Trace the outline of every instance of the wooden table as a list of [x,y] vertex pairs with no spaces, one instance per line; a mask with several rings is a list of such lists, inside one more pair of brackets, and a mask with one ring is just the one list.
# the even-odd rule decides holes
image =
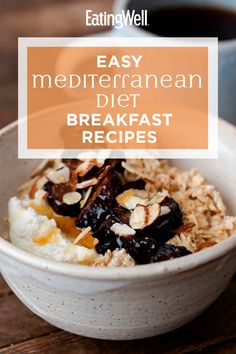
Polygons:
[[235,304],[236,294],[236,278],[231,284],[225,293],[202,315],[191,323],[175,331],[162,336],[138,341],[118,342],[91,339],[71,334],[60,330],[50,325],[35,315],[22,304],[11,291],[1,277],[0,282],[0,354],[6,353],[17,354],[35,353],[40,354],[107,354],[168,354],[196,353],[207,354],[236,354],[236,308]]
[[[26,308],[16,297],[7,286],[2,278],[0,278],[0,353],[24,354],[29,353],[48,354],[68,354],[72,353],[81,354],[144,354],[167,353],[171,354],[194,353],[230,354],[236,353],[236,278],[225,293],[200,317],[190,324],[178,330],[160,337],[138,341],[126,342],[114,342],[95,340],[73,335],[60,330],[46,323]],[[110,11],[112,5],[111,0],[97,1],[88,0],[78,1],[69,0],[65,1],[61,0],[0,0],[0,128],[17,118],[17,37],[22,36],[79,36],[89,32],[85,27],[84,14],[85,8]]]

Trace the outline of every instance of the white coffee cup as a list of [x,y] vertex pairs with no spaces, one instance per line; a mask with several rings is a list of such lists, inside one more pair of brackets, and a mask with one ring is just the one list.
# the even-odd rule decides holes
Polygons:
[[[235,124],[236,124],[236,101],[235,97],[236,85],[236,38],[234,39],[219,41],[219,91],[218,89],[219,95],[218,101],[219,115]],[[230,10],[236,11],[236,0],[157,0],[116,0],[113,9],[114,13],[121,13],[121,10],[128,10],[126,9],[134,10],[147,9],[149,12],[162,7],[187,5],[190,6],[206,6],[219,7]],[[131,26],[113,30],[112,35],[115,36],[130,36],[139,37],[156,36],[156,35],[139,27]],[[213,17],[211,21],[215,21]]]

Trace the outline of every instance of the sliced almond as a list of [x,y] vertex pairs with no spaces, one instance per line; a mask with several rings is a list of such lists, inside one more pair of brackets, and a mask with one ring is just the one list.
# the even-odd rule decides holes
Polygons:
[[111,226],[110,230],[116,234],[116,235],[121,236],[127,237],[128,236],[134,235],[137,232],[134,230],[129,226],[125,224],[115,223]]
[[155,204],[148,206],[149,212],[149,220],[148,218],[147,226],[150,225],[160,216],[161,208],[159,204]]
[[91,229],[90,225],[89,227],[83,228],[81,232],[74,241],[74,244],[76,244],[84,237],[89,233],[90,233]]
[[76,169],[76,173],[77,172],[79,176],[83,177],[84,176],[95,166],[93,162],[91,161],[93,160],[86,160],[80,164]]
[[118,203],[122,206],[129,210],[135,209],[134,208],[138,205],[140,205],[147,206],[149,202],[148,199],[143,199],[137,196],[133,196],[131,197],[124,203]]
[[36,185],[37,189],[42,189],[44,185],[48,182],[48,180],[46,176],[43,176],[41,177],[37,180]]
[[92,187],[93,186],[89,187],[84,197],[81,201],[80,204],[80,208],[84,208],[83,207],[87,201],[92,191]]
[[147,204],[148,206],[149,200],[145,197],[147,197],[147,195],[146,191],[142,190],[134,189],[128,189],[121,194],[116,197],[117,202],[123,207],[129,210],[131,210],[135,208],[138,204],[146,206]]
[[[122,165],[122,167],[127,171],[132,174],[135,175],[141,179],[148,182],[152,184],[156,183],[156,181],[155,180],[150,178],[133,167],[132,167],[125,162],[123,160]],[[132,179],[135,180],[137,179]]]
[[[106,158],[110,157],[109,156],[109,155],[105,158],[99,158],[95,159],[89,158],[81,158],[80,161],[87,162],[89,162],[91,165],[96,166],[100,168],[104,165]],[[101,154],[104,155],[104,153]],[[98,155],[99,157],[99,152]]]
[[138,205],[132,212],[130,216],[129,223],[130,227],[134,229],[142,229],[146,226],[147,208],[147,207],[140,205]]
[[68,205],[72,205],[78,203],[81,199],[82,197],[80,193],[78,192],[69,192],[63,195],[63,202]]
[[62,167],[61,169],[57,170],[50,170],[47,174],[47,178],[52,182],[56,184],[59,184],[68,182],[70,178],[70,169],[67,167]]
[[154,195],[154,197],[152,197],[149,203],[150,204],[154,204],[158,203],[159,205],[168,195],[168,191],[166,190],[162,190],[164,191],[159,192]]
[[137,196],[144,199],[148,197],[148,192],[146,190],[142,189],[133,189],[134,192],[136,196]]
[[82,189],[86,188],[90,186],[96,185],[98,183],[98,179],[97,178],[93,178],[88,180],[87,180],[80,183],[77,183],[76,185],[76,189]]
[[53,168],[56,170],[66,166],[62,161],[61,159],[54,159],[54,163]]
[[43,199],[47,196],[47,192],[45,190],[41,189],[40,189],[36,191],[34,195],[34,198],[38,200],[42,200]]
[[157,219],[160,214],[160,205],[158,204],[154,204],[149,206],[138,205],[132,212],[130,216],[129,223],[130,227],[134,229],[142,229],[150,225]]

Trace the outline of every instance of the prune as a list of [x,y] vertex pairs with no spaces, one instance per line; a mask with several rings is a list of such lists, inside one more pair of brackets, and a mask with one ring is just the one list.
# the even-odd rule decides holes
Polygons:
[[117,220],[117,222],[125,223],[125,224],[129,225],[129,220],[131,212],[123,207],[117,203],[115,203],[112,209],[112,213],[113,217]]
[[48,193],[47,200],[48,203],[56,213],[60,215],[74,217],[78,215],[80,210],[80,202],[73,204],[69,205],[63,202],[63,195],[72,191],[72,187],[69,183],[59,184],[55,184],[50,181],[49,181],[43,186],[44,190]]
[[124,190],[132,189],[136,189],[143,190],[145,188],[146,182],[141,179],[139,179],[139,180],[131,182],[126,183],[124,186]]
[[119,173],[123,173],[124,169],[122,165],[122,161],[125,161],[122,159],[108,159],[106,160],[105,161],[105,165],[109,165],[113,167],[115,171]]
[[130,212],[124,208],[123,208],[116,203],[112,208],[106,218],[101,224],[98,230],[96,231],[95,236],[99,241],[99,242],[96,247],[97,252],[103,254],[108,250],[114,251],[117,248],[121,248],[122,244],[122,243],[118,235],[117,235],[110,229],[113,224],[116,223],[121,223],[128,224],[128,223]]
[[[76,217],[75,226],[81,228],[91,226],[94,236],[100,241],[96,246],[97,252],[103,254],[108,250],[114,251],[117,248],[125,248],[137,264],[144,264],[178,257],[191,253],[183,247],[179,247],[163,244],[175,234],[175,230],[182,225],[182,213],[180,207],[174,199],[166,197],[161,203],[161,206],[168,206],[171,211],[167,214],[157,217],[155,221],[150,225],[141,230],[136,230],[135,236],[120,236],[116,234],[111,230],[111,226],[115,223],[123,223],[129,225],[131,211],[124,208],[116,202],[116,196],[128,188],[141,189],[145,189],[145,181],[139,180],[122,185],[122,178],[119,173],[123,173],[122,160],[116,159],[107,159],[102,167],[93,166],[84,176],[78,176],[76,168],[82,162],[75,159],[63,159],[63,161],[70,169],[70,182],[62,184],[55,184],[50,181],[45,184],[44,188],[48,194],[47,199],[49,204],[54,210],[58,214],[67,216]],[[98,183],[92,187],[92,191],[89,198],[81,210],[80,206],[80,202],[70,205],[63,203],[63,195],[69,192],[76,190],[76,183],[94,177],[98,178]],[[84,194],[85,190],[79,192]]]
[[172,198],[167,197],[161,202],[161,206],[166,206],[170,208],[171,212],[163,217],[163,218],[167,217],[169,220],[170,231],[171,230],[175,230],[182,225],[182,212],[177,202]]
[[159,248],[157,252],[150,260],[151,263],[155,262],[159,262],[176,258],[191,254],[192,253],[183,246],[175,246],[171,244],[164,244]]
[[92,195],[91,196],[82,209],[76,220],[76,226],[81,228],[85,227],[90,226],[95,233],[98,230],[101,224],[106,218],[110,213],[116,197],[121,191],[122,185],[119,177],[112,167],[107,165],[103,172],[99,177],[99,181],[97,185],[93,187]]
[[103,222],[95,235],[99,242],[96,248],[98,253],[105,253],[108,249],[113,250],[116,248],[125,248],[137,264],[144,264],[152,262],[161,246],[174,235],[175,230],[182,222],[182,213],[177,203],[172,198],[165,198],[161,205],[170,207],[170,211],[169,213],[160,217],[151,225],[141,230],[136,230],[136,236],[120,237],[114,234],[110,229],[110,228],[114,222],[129,224],[130,211],[122,207],[116,203],[113,206],[110,211],[109,218]]
[[132,258],[134,259],[137,264],[145,264],[150,263],[151,259],[155,256],[160,246],[158,242],[154,239],[150,237],[145,237],[141,238],[136,236],[132,236],[128,237],[121,237],[120,240],[121,238],[122,247],[125,248]]
[[151,237],[158,241],[159,245],[164,243],[174,236],[176,229],[182,225],[182,212],[177,202],[171,198],[167,197],[161,202],[161,206],[167,206],[170,208],[170,212],[168,214],[158,217],[152,224],[137,232],[137,235],[141,237],[148,236],[146,237]]
[[112,216],[108,216],[108,218],[102,222],[95,236],[99,241],[99,242],[96,246],[96,251],[101,254],[105,254],[107,250],[111,250],[112,251],[116,249],[116,248],[120,248],[119,239],[116,235],[112,232],[111,227],[115,222],[111,217]]
[[127,250],[127,251],[135,261],[138,264],[144,264],[158,262],[162,261],[177,258],[190,254],[192,253],[182,246],[176,246],[167,244],[161,245],[159,243],[156,239],[149,237],[145,237],[141,238],[135,235],[136,236],[124,237],[120,237],[120,242],[121,246]]

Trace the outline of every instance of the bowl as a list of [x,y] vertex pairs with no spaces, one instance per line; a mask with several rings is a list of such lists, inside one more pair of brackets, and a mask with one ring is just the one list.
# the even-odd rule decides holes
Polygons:
[[[5,280],[21,301],[36,314],[55,326],[73,333],[89,337],[114,340],[124,340],[142,338],[154,336],[176,329],[192,320],[206,309],[224,290],[230,282],[236,270],[236,235],[233,236],[219,244],[200,252],[176,259],[154,264],[142,265],[129,268],[97,268],[56,262],[32,255],[16,247],[6,240],[0,237],[0,269]],[[178,160],[172,161],[176,166],[187,169],[194,167],[200,169],[211,183],[215,184],[222,193],[230,214],[236,215],[236,175],[234,171],[236,163],[236,128],[221,120],[219,126],[220,135],[219,140],[219,158],[214,160]],[[7,215],[7,204],[9,197],[15,194],[16,188],[30,176],[32,170],[38,162],[34,159],[22,160],[17,159],[17,123],[13,123],[0,131],[0,169],[5,172],[0,174],[0,191],[1,201],[0,210],[2,218]],[[3,222],[0,229],[3,235]]]

